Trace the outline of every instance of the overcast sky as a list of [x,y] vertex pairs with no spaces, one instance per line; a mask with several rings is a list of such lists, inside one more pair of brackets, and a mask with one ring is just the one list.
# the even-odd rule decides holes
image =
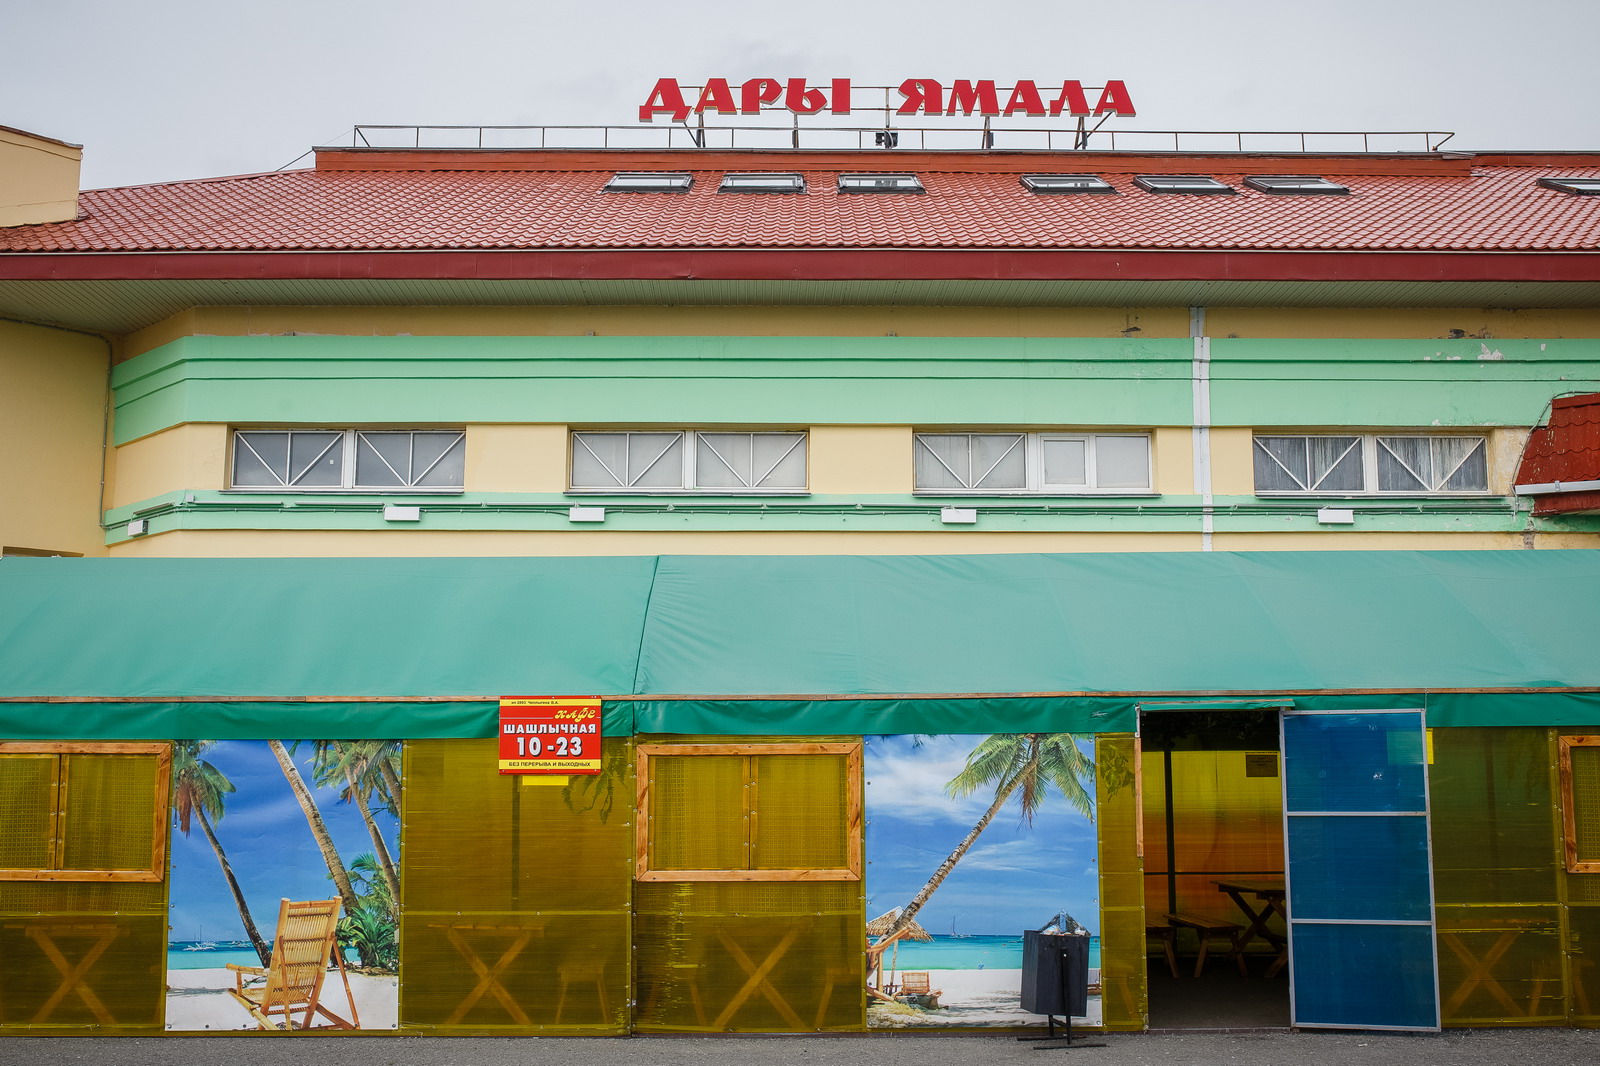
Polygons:
[[316,144],[340,143],[354,124],[632,124],[657,76],[698,83],[709,77],[851,77],[856,84],[896,84],[909,77],[1085,82],[1125,81],[1139,115],[1119,128],[1159,130],[1446,130],[1457,148],[1600,149],[1600,113],[1592,85],[1600,12],[1598,0],[1098,0],[920,0],[872,4],[857,0],[808,0],[797,4],[677,0],[645,4],[624,0],[274,0],[251,3],[185,0],[0,0],[7,47],[0,73],[0,123],[85,145],[85,188],[277,170]]

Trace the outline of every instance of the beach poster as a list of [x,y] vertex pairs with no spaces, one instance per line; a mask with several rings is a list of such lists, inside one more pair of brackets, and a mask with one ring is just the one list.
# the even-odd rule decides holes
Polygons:
[[397,909],[399,897],[398,805],[400,797],[401,745],[399,741],[198,741],[175,741],[172,774],[171,882],[167,964],[166,1027],[169,1031],[286,1030],[285,1013],[297,1029],[309,1010],[313,1027],[391,1030],[397,1027]]
[[1099,1025],[1099,916],[1093,737],[1066,733],[867,737],[865,746],[868,982],[868,1026],[874,1028],[1044,1026],[1046,1018],[1021,1011],[1022,933],[1051,926],[1069,932],[1080,926],[1089,936],[1089,1006],[1075,1024]]

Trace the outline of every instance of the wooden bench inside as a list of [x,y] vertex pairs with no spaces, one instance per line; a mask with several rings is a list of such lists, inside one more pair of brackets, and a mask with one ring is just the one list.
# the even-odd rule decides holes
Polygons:
[[1209,953],[1210,943],[1214,938],[1226,940],[1230,954],[1235,961],[1241,976],[1248,976],[1241,938],[1243,927],[1235,923],[1182,913],[1168,913],[1164,916],[1172,926],[1195,929],[1199,945],[1199,952],[1194,973],[1195,978],[1201,975]]
[[1161,941],[1161,951],[1167,958],[1167,969],[1171,971],[1174,977],[1178,977],[1178,956],[1176,948],[1178,941],[1178,931],[1165,922],[1153,922],[1144,927],[1145,950],[1148,951],[1150,943],[1157,940]]

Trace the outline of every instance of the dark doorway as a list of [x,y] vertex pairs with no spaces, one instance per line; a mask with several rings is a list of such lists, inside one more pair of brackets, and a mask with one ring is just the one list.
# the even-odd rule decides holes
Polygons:
[[[1253,921],[1246,909],[1269,913],[1273,885],[1281,886],[1284,875],[1283,823],[1278,711],[1268,710],[1181,710],[1146,712],[1141,718],[1145,862],[1145,908],[1149,937],[1149,1024],[1151,1029],[1239,1029],[1288,1027],[1290,1019],[1289,973],[1277,964],[1286,930],[1276,913],[1266,920],[1266,934],[1250,937],[1240,953],[1233,946],[1244,940]],[[1170,935],[1175,952],[1176,977],[1162,943]],[[1195,975],[1203,942],[1207,956],[1203,969]]]

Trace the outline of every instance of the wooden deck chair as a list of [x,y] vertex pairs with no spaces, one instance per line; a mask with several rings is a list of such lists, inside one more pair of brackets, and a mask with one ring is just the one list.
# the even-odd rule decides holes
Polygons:
[[922,1005],[930,1008],[939,1006],[938,997],[942,994],[942,990],[932,989],[929,971],[901,971],[898,998],[904,1000],[920,1000]]
[[[335,947],[336,929],[340,914],[340,900],[296,901],[281,900],[276,939],[267,968],[226,964],[229,970],[235,971],[236,987],[227,992],[248,1011],[262,1029],[312,1029],[313,1015],[320,1014],[331,1023],[316,1028],[359,1029],[359,1021],[341,953]],[[331,954],[343,981],[350,1014],[349,1021],[331,1012],[321,1002],[324,981]],[[246,988],[246,976],[265,978],[264,984]]]

